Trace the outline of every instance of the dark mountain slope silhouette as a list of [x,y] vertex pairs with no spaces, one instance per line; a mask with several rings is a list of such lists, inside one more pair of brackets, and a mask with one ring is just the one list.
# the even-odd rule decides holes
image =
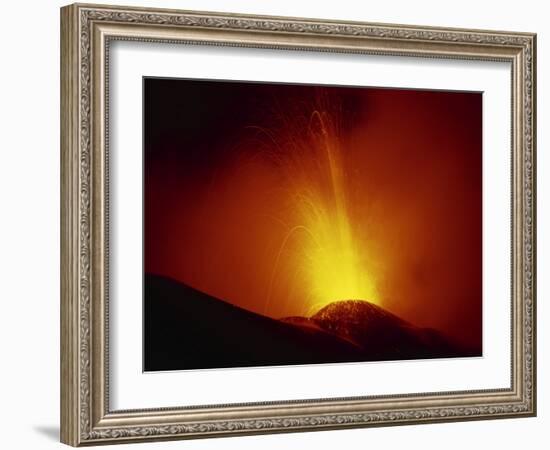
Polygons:
[[468,356],[474,356],[454,345],[437,331],[415,327],[383,309],[365,301],[343,301],[333,303],[323,308],[310,318],[292,317],[276,320],[237,307],[168,278],[146,274],[144,284],[144,370],[150,371],[306,364]]
[[147,275],[145,279],[144,324],[144,367],[146,371],[207,368],[236,367],[316,363],[322,361],[357,361],[362,359],[361,349],[325,331],[303,328],[259,315],[219,300],[194,289],[169,279],[156,276]]

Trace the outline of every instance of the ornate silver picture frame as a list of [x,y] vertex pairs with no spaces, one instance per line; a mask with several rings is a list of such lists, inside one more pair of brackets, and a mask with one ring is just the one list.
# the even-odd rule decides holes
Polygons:
[[[529,33],[441,28],[277,17],[263,17],[234,14],[75,4],[61,8],[61,441],[73,446],[285,432],[532,416],[536,415],[536,153],[536,35]],[[503,159],[510,158],[511,223],[500,224],[507,230],[511,254],[511,297],[498,300],[510,305],[510,386],[470,390],[412,392],[388,395],[325,396],[321,399],[293,399],[201,405],[188,404],[117,410],[111,406],[110,366],[109,289],[109,187],[111,182],[109,168],[109,69],[111,44],[120,41],[280,50],[417,58],[420,63],[429,59],[504,62],[510,64],[511,148],[503,149]]]

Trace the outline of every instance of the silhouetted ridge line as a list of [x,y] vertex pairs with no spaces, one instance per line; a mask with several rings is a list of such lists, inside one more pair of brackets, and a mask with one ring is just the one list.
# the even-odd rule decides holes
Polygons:
[[331,363],[468,356],[478,356],[458,348],[440,333],[434,330],[416,327],[378,306],[366,301],[354,300],[334,302],[324,307],[311,317],[290,317],[277,320],[257,314],[206,294],[167,277],[146,274],[144,281],[144,370],[148,371]]

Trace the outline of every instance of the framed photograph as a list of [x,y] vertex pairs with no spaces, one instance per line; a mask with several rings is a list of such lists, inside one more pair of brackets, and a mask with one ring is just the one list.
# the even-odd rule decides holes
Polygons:
[[536,415],[535,263],[536,259],[535,146],[536,35],[529,33],[458,29],[75,4],[61,9],[61,441],[72,446],[143,441],[529,416]]

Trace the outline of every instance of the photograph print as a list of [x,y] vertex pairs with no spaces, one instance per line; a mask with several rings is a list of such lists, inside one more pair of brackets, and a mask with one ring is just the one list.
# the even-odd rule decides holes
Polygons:
[[158,371],[478,357],[482,354],[482,93],[472,92],[144,77],[143,82],[144,259],[143,332],[144,372]]

